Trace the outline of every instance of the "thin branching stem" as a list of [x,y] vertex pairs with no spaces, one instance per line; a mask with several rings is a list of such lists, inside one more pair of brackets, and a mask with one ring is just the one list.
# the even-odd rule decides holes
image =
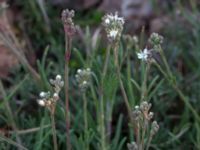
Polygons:
[[84,117],[84,127],[85,141],[85,150],[89,150],[89,143],[88,128],[88,124],[87,115],[88,117],[87,110],[87,101],[86,94],[84,91],[83,96],[83,103]]
[[[51,117],[51,122],[52,130],[53,140],[54,150],[58,150],[57,137],[56,133],[55,120],[55,108],[53,108],[50,113]],[[53,107],[55,107],[54,105]]]
[[142,84],[141,94],[141,98],[140,102],[143,102],[141,101],[145,100],[146,97],[147,99],[147,93],[148,95],[147,90],[147,82],[148,74],[150,69],[150,65],[151,65],[148,61],[147,64],[145,66],[144,78]]
[[114,47],[114,58],[117,74],[117,76],[119,81],[120,87],[122,94],[122,95],[124,99],[125,104],[127,108],[128,113],[130,121],[133,122],[132,120],[131,113],[131,109],[128,99],[123,83],[121,77],[120,68],[118,58],[118,50],[119,44],[117,43],[115,43],[113,49]]
[[101,148],[102,150],[106,150],[106,141],[105,126],[105,121],[104,106],[103,90],[104,80],[106,76],[107,72],[108,66],[110,55],[110,46],[109,46],[106,52],[106,57],[104,63],[102,75],[100,89],[100,126],[101,130],[100,128],[101,132],[100,130],[101,134]]
[[141,144],[141,150],[144,150],[144,146],[145,148],[144,143],[145,135],[146,131],[147,121],[144,117],[144,122],[142,126],[142,131]]
[[149,147],[153,137],[151,134],[150,136],[147,143],[146,150],[149,150]]
[[169,82],[170,84],[178,94],[179,95],[181,99],[193,114],[196,119],[200,122],[200,118],[198,114],[193,107],[189,102],[189,99],[185,96],[176,83],[171,81],[171,75],[170,75],[164,71],[160,65],[155,61],[154,60],[154,64],[158,69],[164,76]]
[[66,117],[66,136],[67,150],[71,150],[70,134],[70,116],[69,112],[70,114],[69,105],[69,62],[71,50],[71,37],[66,35],[66,43],[65,58],[65,74],[64,72],[65,76],[64,78],[65,80],[65,101]]

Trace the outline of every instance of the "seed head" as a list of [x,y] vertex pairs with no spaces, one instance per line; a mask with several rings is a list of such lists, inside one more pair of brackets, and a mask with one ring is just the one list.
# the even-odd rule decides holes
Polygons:
[[61,16],[64,28],[64,32],[65,30],[66,35],[71,36],[73,36],[77,31],[77,26],[75,26],[72,17],[73,19],[75,12],[74,14],[74,10],[70,10],[67,9],[63,10]]

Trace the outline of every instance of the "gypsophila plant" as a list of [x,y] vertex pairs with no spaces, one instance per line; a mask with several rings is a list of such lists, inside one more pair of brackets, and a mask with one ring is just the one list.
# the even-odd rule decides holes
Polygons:
[[82,92],[86,92],[84,91],[87,90],[88,86],[89,87],[91,83],[91,79],[92,73],[90,68],[86,68],[88,69],[78,69],[76,74],[75,77],[79,87]]
[[87,89],[89,88],[92,83],[91,82],[92,72],[90,68],[86,68],[88,69],[79,69],[77,70],[77,74],[75,76],[76,80],[82,94],[83,100],[83,104],[84,120],[84,135],[85,141],[84,148],[85,150],[89,150],[89,138],[88,121],[88,116],[87,111],[88,113],[87,106],[88,104],[86,94]]
[[66,124],[67,140],[66,138],[67,148],[69,150],[71,150],[70,133],[70,115],[69,98],[69,65],[71,53],[71,45],[73,36],[77,33],[78,27],[74,24],[73,20],[74,14],[75,16],[74,10],[70,10],[67,9],[63,10],[61,16],[61,21],[62,19],[65,35],[65,60],[64,64],[65,68],[64,67],[65,76],[64,74],[65,88],[65,102],[66,120]]
[[53,136],[54,150],[58,150],[57,137],[56,133],[55,120],[55,112],[56,104],[59,99],[59,94],[61,90],[61,89],[64,85],[64,81],[62,79],[61,75],[58,75],[54,78],[56,79],[50,79],[50,82],[53,88],[53,93],[49,92],[41,92],[39,96],[40,96],[40,99],[37,100],[39,105],[43,107],[46,107],[50,112],[51,118],[52,132]]
[[40,99],[37,100],[39,105],[45,107],[47,107],[50,112],[54,114],[55,112],[55,106],[59,98],[59,93],[61,89],[64,85],[64,81],[62,81],[62,79],[60,75],[57,75],[55,79],[50,79],[50,82],[54,90],[54,92],[52,93],[48,91],[49,92],[41,92],[39,96],[40,96]]
[[[135,132],[136,141],[134,141],[130,143],[127,144],[128,149],[131,150],[148,150],[149,148],[150,142],[151,142],[153,137],[157,132],[159,128],[159,126],[156,121],[153,121],[151,124],[151,120],[153,117],[154,113],[152,112],[150,112],[151,105],[152,104],[145,101],[144,101],[139,105],[141,106],[135,106],[135,109],[133,110],[132,115],[134,121],[134,125],[136,133]],[[150,126],[150,131],[149,129]]]
[[[23,66],[36,80],[31,82],[31,84],[22,82],[14,82],[9,79],[5,83],[3,78],[0,82],[0,96],[3,100],[0,103],[0,149],[14,149],[9,144],[16,147],[20,150],[34,149],[38,150],[43,149],[52,149],[57,150],[61,149],[74,150],[121,150],[125,149],[132,150],[167,149],[184,149],[187,144],[190,150],[193,144],[199,147],[200,131],[199,125],[200,119],[198,112],[193,105],[198,104],[195,96],[190,99],[186,94],[189,90],[184,87],[180,82],[184,79],[186,83],[191,83],[191,80],[187,81],[184,75],[180,80],[173,71],[166,57],[162,45],[165,38],[157,33],[152,33],[147,39],[144,34],[145,27],[142,28],[141,36],[124,34],[125,23],[125,19],[117,13],[111,14],[106,14],[102,17],[101,24],[105,31],[107,40],[101,40],[101,28],[93,28],[94,34],[90,33],[89,26],[86,30],[86,33],[79,27],[74,22],[75,11],[67,9],[62,11],[60,21],[63,25],[63,37],[65,40],[65,47],[60,46],[62,39],[57,37],[54,30],[48,33],[50,44],[60,50],[45,49],[43,59],[37,61],[37,65],[29,65],[29,61],[15,36],[11,31],[10,25],[9,30],[0,23],[0,37],[7,48],[9,48],[14,55]],[[43,115],[29,115],[42,117],[38,119],[34,118],[21,120],[24,116],[24,112],[29,112],[22,98],[29,98],[28,93],[24,93],[24,89],[33,91],[39,89],[38,86],[46,87],[50,86],[50,91],[40,93],[37,102],[42,109],[47,111],[38,111]],[[48,84],[47,77],[51,74],[53,74],[59,70],[64,73],[63,80],[60,74],[50,81],[50,85]],[[160,113],[162,121],[166,128],[161,131],[158,123],[159,117],[154,120],[154,114]],[[39,27],[43,24],[39,10],[35,14],[37,22],[40,22]],[[185,144],[180,142],[188,135],[193,135],[194,131],[198,131],[195,137],[190,136]],[[31,9],[37,10],[34,0],[23,2],[31,5]],[[3,3],[0,7],[0,12],[5,15],[6,6]],[[170,125],[171,119],[176,119],[172,130],[166,126]],[[20,94],[16,97],[12,95],[19,89]],[[87,66],[91,68],[77,69],[78,66]],[[155,111],[151,112],[151,101],[154,105]],[[166,82],[174,89],[172,90],[167,89]],[[52,14],[44,12],[46,10],[41,8],[42,14]],[[178,111],[176,109],[179,105],[184,108]],[[48,135],[52,135],[53,145],[51,146],[51,139]],[[40,7],[43,0],[37,0]],[[10,83],[18,84],[13,88]],[[16,115],[13,113],[12,108],[17,111]],[[7,84],[9,82],[6,86],[7,92],[2,84]],[[200,38],[195,34],[198,37],[195,42],[198,43]],[[31,34],[36,32],[33,27]],[[94,14],[95,20],[99,14]],[[10,104],[14,100],[17,104]],[[22,76],[17,76],[18,81]],[[164,100],[167,105],[162,105]],[[194,79],[198,78],[198,72]],[[74,82],[77,86],[71,86]],[[195,86],[198,90],[198,82]],[[63,86],[65,90],[61,94]],[[49,125],[49,117],[52,124]],[[32,141],[36,142],[31,146]],[[83,20],[85,25],[87,20]],[[8,142],[2,144],[1,141]],[[81,52],[77,49],[83,49]],[[37,124],[39,120],[41,125]],[[47,59],[48,55],[52,56]],[[29,78],[28,74],[25,78]],[[173,100],[173,108],[171,103]],[[106,41],[106,44],[101,42]],[[73,42],[71,41],[77,37]],[[19,71],[21,74],[21,67]],[[189,119],[192,123],[188,122]]]

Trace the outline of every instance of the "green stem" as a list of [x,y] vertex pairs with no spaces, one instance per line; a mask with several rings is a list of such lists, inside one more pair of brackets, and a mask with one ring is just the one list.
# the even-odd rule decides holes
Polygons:
[[65,59],[65,101],[66,117],[66,138],[67,150],[71,150],[70,134],[70,117],[69,102],[69,59],[71,51],[70,48],[71,50],[71,38],[67,36],[66,37],[66,44]]
[[101,148],[102,150],[106,150],[106,142],[105,139],[106,141],[105,132],[105,126],[104,121],[105,117],[104,112],[104,103],[103,96],[102,93],[103,94],[101,90],[101,92],[102,94],[101,94],[100,105],[100,109],[101,113],[100,116],[101,120],[100,118],[101,133]]
[[133,122],[132,119],[131,114],[132,114],[130,105],[128,99],[124,86],[121,78],[120,68],[118,60],[118,46],[119,46],[117,42],[114,46],[114,56],[115,64],[117,72],[117,76],[120,84],[120,87],[124,101],[127,108],[128,113],[130,121]]
[[199,121],[200,121],[200,118],[198,114],[189,102],[189,100],[183,93],[179,88],[175,82],[171,82],[171,75],[167,74],[157,62],[155,61],[154,63],[155,65],[160,71],[164,76],[171,84],[174,89],[178,94],[181,99],[184,103],[189,109],[193,114],[195,118]]
[[173,75],[168,63],[163,50],[160,45],[159,47],[159,51],[162,59],[166,68],[167,72],[171,79],[172,77],[173,79]]
[[149,150],[149,147],[153,137],[151,134],[150,136],[147,143],[146,150]]
[[140,102],[144,101],[145,99],[146,97],[147,99],[147,93],[148,95],[147,90],[147,83],[148,73],[150,69],[150,65],[152,64],[148,63],[147,62],[145,69],[143,81],[141,91],[141,98]]
[[144,141],[146,130],[146,128],[147,122],[145,118],[142,128],[142,132],[141,143],[141,150],[144,150]]
[[84,127],[85,141],[86,141],[85,146],[85,150],[89,150],[89,140],[88,131],[88,127],[87,112],[87,101],[86,94],[84,91],[83,96],[83,103],[84,117]]
[[136,142],[139,147],[140,144],[140,126],[139,121],[137,121],[136,126]]
[[[54,108],[50,111],[53,111],[49,113],[51,113],[51,122],[52,130],[53,140],[54,150],[58,150],[57,139],[56,133],[55,120],[54,114],[55,110],[55,108]],[[54,106],[53,105],[53,107],[54,107]]]
[[103,90],[103,88],[104,80],[106,76],[107,72],[108,65],[110,56],[110,46],[109,46],[106,53],[106,57],[104,63],[102,75],[101,81],[100,96],[100,119],[101,135],[101,148],[102,150],[106,150],[106,142],[105,127],[105,121],[104,106]]

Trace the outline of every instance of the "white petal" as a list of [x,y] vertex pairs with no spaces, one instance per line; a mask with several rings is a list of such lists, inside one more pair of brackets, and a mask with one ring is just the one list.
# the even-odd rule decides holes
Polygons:
[[44,100],[38,100],[38,104],[41,106],[45,106],[45,104]]

